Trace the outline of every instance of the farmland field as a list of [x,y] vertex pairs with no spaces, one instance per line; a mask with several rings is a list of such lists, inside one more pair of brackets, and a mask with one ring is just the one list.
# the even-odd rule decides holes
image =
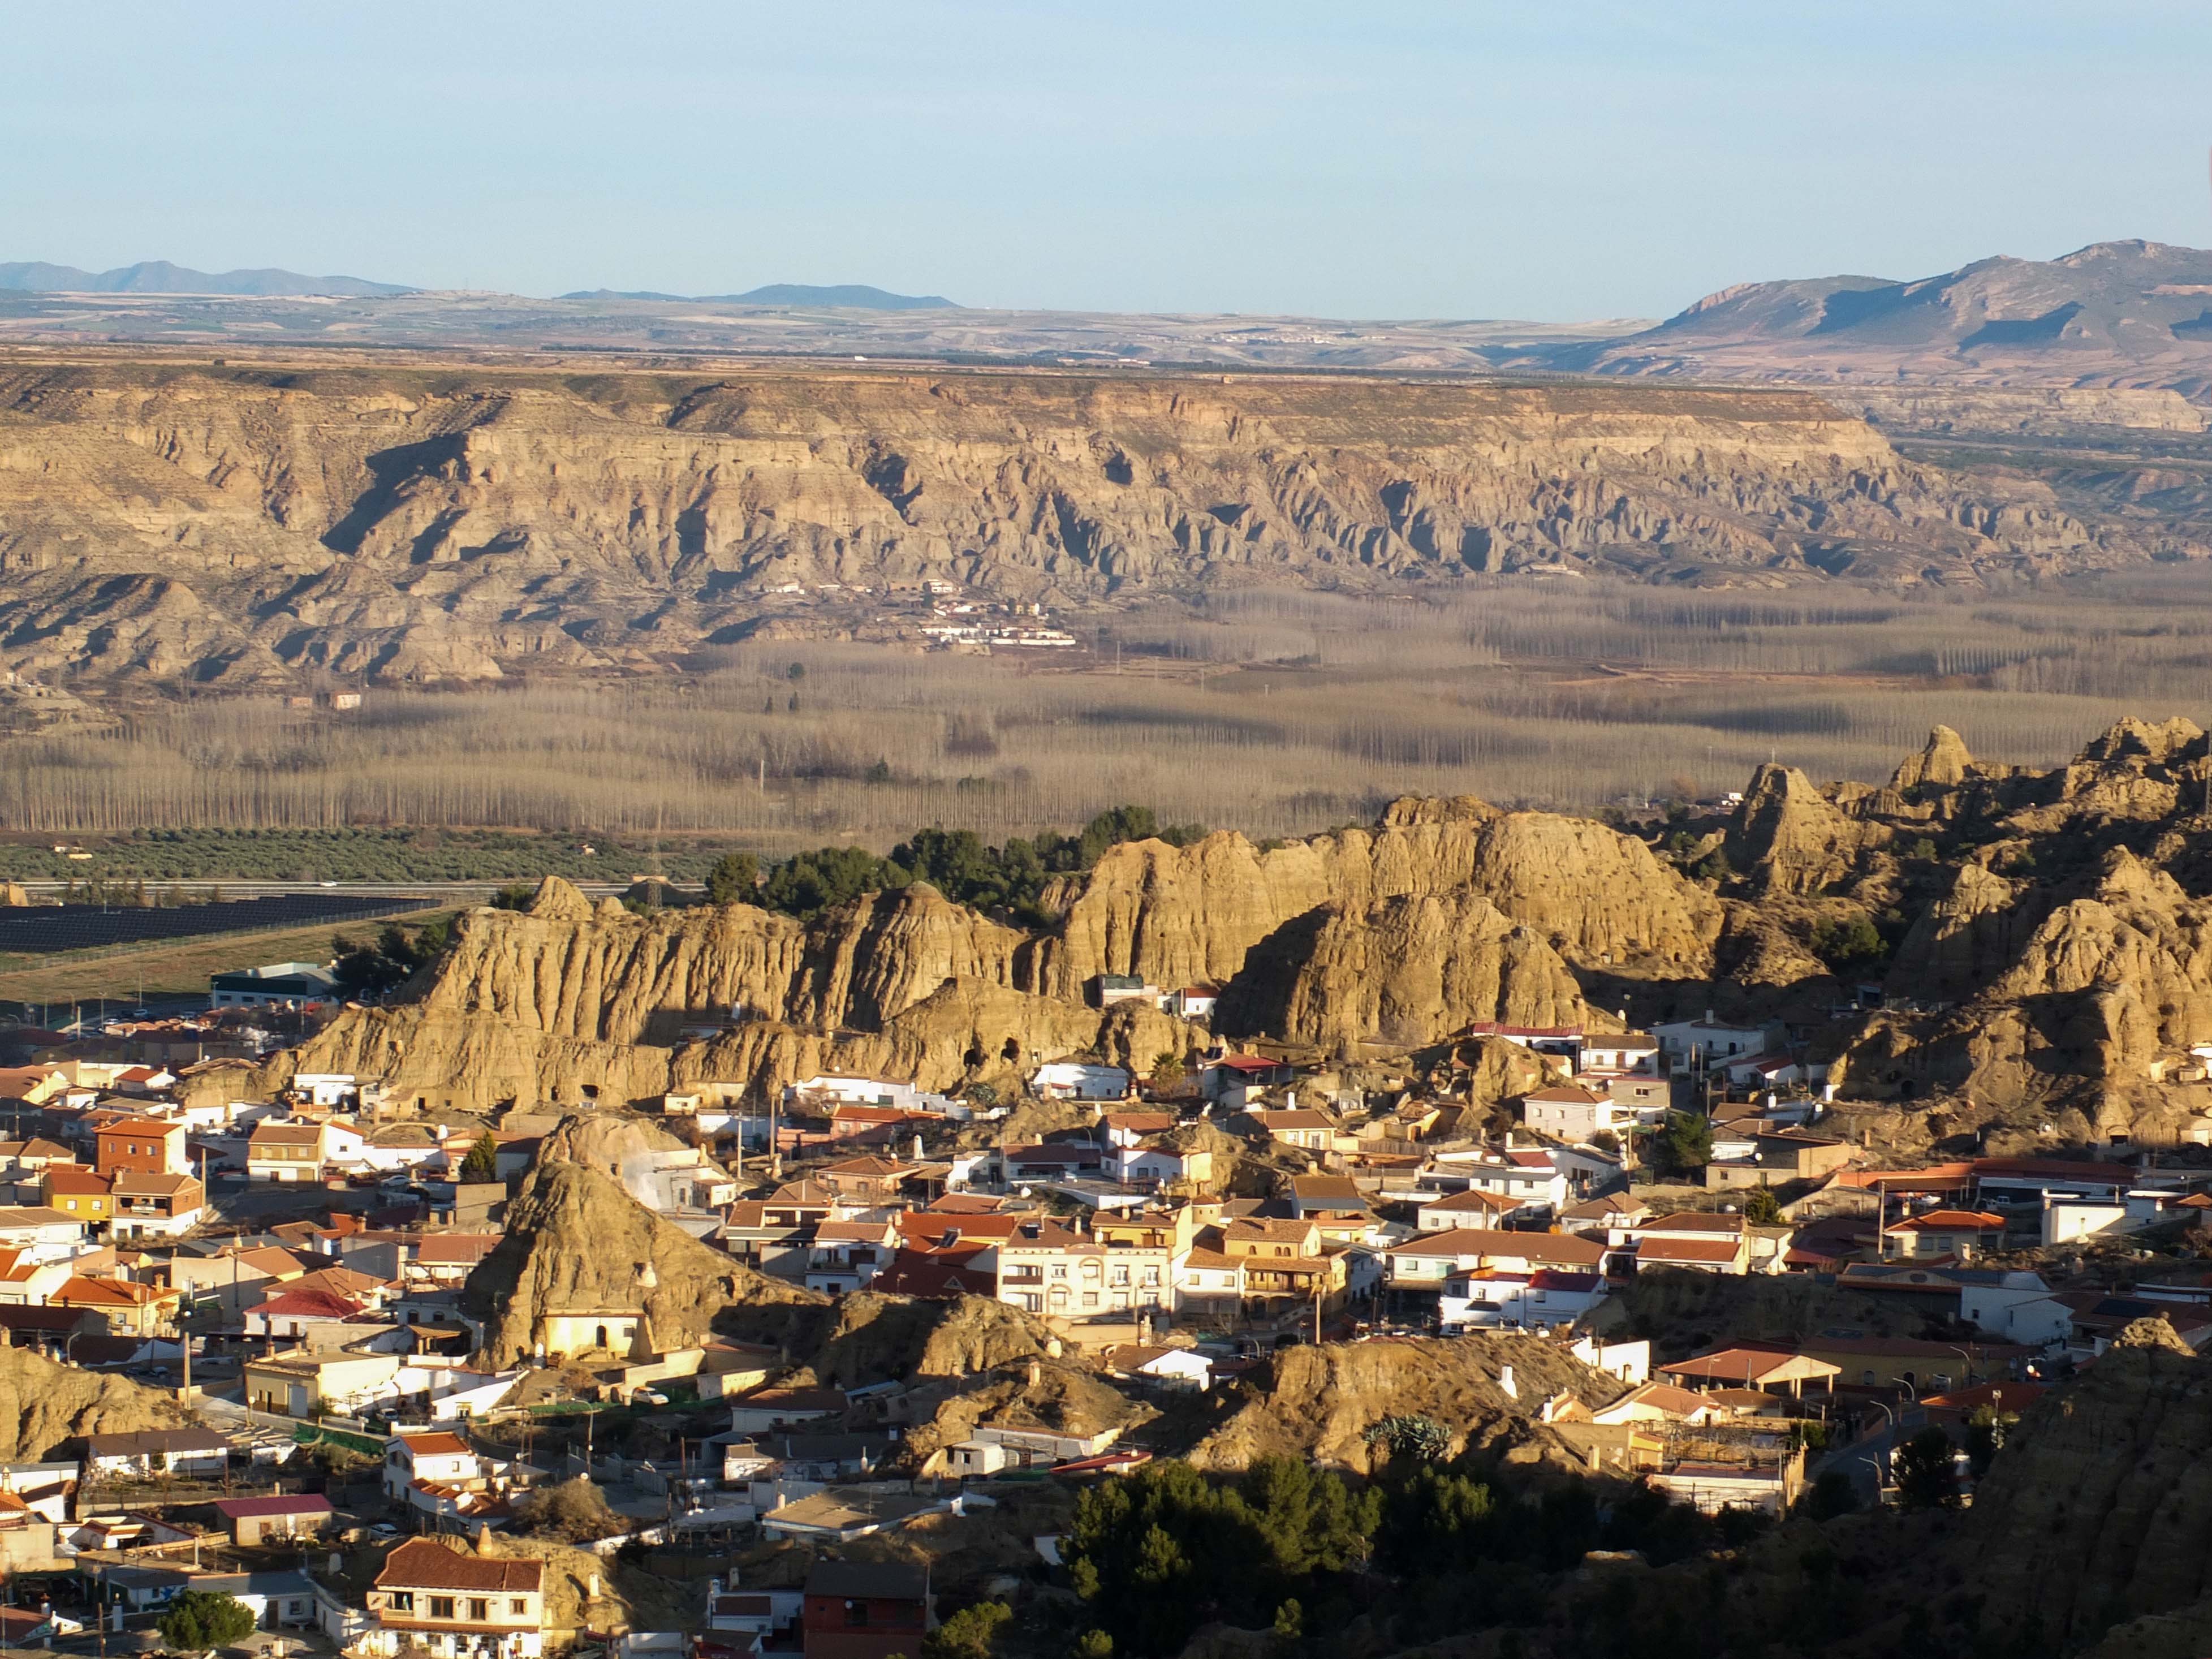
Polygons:
[[0,739],[0,875],[63,875],[46,837],[84,836],[99,875],[416,880],[562,872],[616,881],[647,871],[695,879],[717,851],[857,844],[881,850],[919,824],[973,828],[990,839],[1079,825],[1104,806],[1136,801],[1168,820],[1288,836],[1366,818],[1398,793],[1472,793],[1502,803],[1577,808],[1729,790],[1770,758],[1821,778],[1881,780],[1937,720],[1954,726],[1984,759],[2050,765],[2123,714],[2212,720],[2212,572],[2193,564],[1998,588],[1894,593],[1839,586],[1681,592],[1573,578],[1376,599],[1254,591],[1122,611],[1052,662],[821,642],[725,647],[690,674],[553,679],[457,690],[373,690],[363,709],[340,718],[264,696],[97,703],[99,721]]

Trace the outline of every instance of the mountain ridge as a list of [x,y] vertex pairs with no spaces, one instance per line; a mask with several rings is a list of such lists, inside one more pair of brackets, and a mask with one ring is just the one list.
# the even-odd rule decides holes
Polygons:
[[17,292],[234,295],[250,297],[396,297],[420,292],[414,288],[343,276],[312,276],[279,268],[240,268],[216,274],[155,259],[98,272],[41,261],[0,263],[0,289]]
[[813,306],[842,308],[892,311],[965,308],[942,295],[904,295],[866,284],[821,285],[774,283],[741,293],[690,295],[653,290],[619,290],[603,289],[570,291],[556,296],[562,301],[609,301]]
[[2165,386],[2201,396],[2212,382],[2212,252],[2135,239],[2094,243],[2047,261],[1993,255],[1936,275],[1905,280],[1846,275],[1733,284],[1704,296],[1648,331],[1614,339],[1497,355],[1502,365],[1611,375],[1718,375],[1731,379],[1989,379],[2026,373],[2065,375],[2067,383]]

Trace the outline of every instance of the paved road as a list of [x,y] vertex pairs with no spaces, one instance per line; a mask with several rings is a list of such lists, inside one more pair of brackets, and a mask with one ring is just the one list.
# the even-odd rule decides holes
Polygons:
[[1881,1495],[1875,1467],[1879,1465],[1881,1482],[1887,1484],[1893,1455],[1899,1442],[1925,1425],[1925,1413],[1915,1408],[1905,1413],[1899,1422],[1883,1421],[1875,1430],[1856,1441],[1828,1452],[1812,1464],[1807,1476],[1808,1483],[1830,1469],[1840,1470],[1850,1479],[1862,1507],[1871,1507]]

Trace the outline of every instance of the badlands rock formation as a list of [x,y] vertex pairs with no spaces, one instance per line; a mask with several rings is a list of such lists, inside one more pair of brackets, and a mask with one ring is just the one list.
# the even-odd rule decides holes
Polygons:
[[2022,1651],[2076,1651],[2117,1620],[2154,1616],[2191,1626],[2196,1645],[2166,1648],[2146,1628],[2143,1646],[2113,1646],[2112,1653],[2199,1652],[2212,1627],[2212,1557],[2205,1550],[2205,1517],[2212,1512],[2212,1382],[2206,1362],[2187,1348],[2162,1319],[2131,1324],[2080,1383],[2042,1399],[2022,1419],[1976,1492],[1965,1536],[1953,1554],[1985,1597],[1984,1620],[1996,1650],[2000,1634]]
[[[1231,832],[1179,849],[1155,842],[1122,845],[1048,896],[1061,920],[1034,936],[950,903],[926,884],[866,897],[804,923],[744,905],[638,915],[549,879],[526,911],[477,910],[459,920],[454,945],[392,1008],[351,1009],[307,1045],[280,1058],[264,1082],[274,1085],[295,1070],[342,1070],[387,1077],[397,1097],[428,1110],[629,1103],[697,1079],[735,1080],[767,1092],[823,1070],[908,1077],[932,1090],[1024,1073],[1038,1060],[1086,1053],[1144,1071],[1160,1053],[1194,1053],[1206,1036],[1140,1003],[1091,1006],[1099,975],[1137,975],[1162,986],[1215,981],[1229,989],[1218,1029],[1334,1043],[1393,1027],[1429,1041],[1486,1020],[1563,1024],[1590,1018],[1571,969],[1623,969],[1685,979],[1709,975],[1724,913],[1711,894],[1662,864],[1638,839],[1581,819],[1402,802],[1378,826],[1262,850]],[[711,1041],[683,1042],[684,1026],[721,1024]]]
[[120,1376],[105,1375],[61,1364],[19,1346],[0,1347],[0,1459],[34,1462],[58,1454],[69,1441],[91,1433],[123,1433],[178,1426],[185,1419],[173,1401],[162,1394]]
[[1514,1463],[1552,1460],[1580,1470],[1587,1461],[1539,1415],[1544,1402],[1557,1400],[1602,1407],[1626,1391],[1619,1381],[1548,1346],[1476,1332],[1449,1341],[1400,1341],[1300,1346],[1277,1354],[1269,1385],[1255,1390],[1194,1449],[1190,1460],[1202,1468],[1232,1471],[1263,1456],[1286,1456],[1366,1473],[1389,1460],[1388,1448],[1369,1444],[1366,1433],[1382,1419],[1395,1415],[1425,1415],[1449,1428],[1455,1452],[1463,1449]]
[[2037,483],[1963,483],[1899,458],[1874,429],[1808,394],[1626,386],[1529,387],[829,370],[735,372],[723,378],[378,367],[279,371],[108,361],[16,364],[0,375],[0,665],[27,672],[278,684],[308,669],[421,682],[666,661],[703,643],[743,637],[775,588],[951,580],[1015,597],[1075,603],[1127,591],[1264,580],[1343,586],[1591,562],[1653,576],[1711,567],[1805,574],[2137,556],[2154,544],[2118,520],[2087,527]]
[[647,1328],[641,1338],[655,1352],[696,1344],[713,1329],[713,1322],[728,1308],[820,1304],[826,1299],[784,1280],[762,1274],[670,1225],[629,1196],[615,1176],[554,1157],[535,1165],[512,1203],[501,1244],[472,1271],[465,1291],[471,1306],[485,1322],[484,1350],[502,1364],[528,1358],[541,1345],[557,1351],[562,1343],[548,1340],[547,1317],[640,1311]]
[[[1641,839],[1593,822],[1460,801],[1400,801],[1377,823],[1263,849],[1228,831],[1178,849],[1158,841],[1121,845],[1046,894],[1051,924],[1029,932],[951,903],[926,884],[866,896],[803,922],[739,905],[638,915],[550,880],[526,911],[477,910],[460,918],[453,946],[392,1007],[351,1010],[257,1079],[266,1090],[300,1069],[380,1074],[426,1110],[628,1103],[697,1081],[738,1082],[761,1097],[819,1071],[864,1071],[945,1091],[984,1079],[1003,1087],[1046,1059],[1090,1054],[1143,1072],[1162,1054],[1194,1054],[1214,1038],[1273,1037],[1334,1053],[1365,1040],[1432,1046],[1492,1023],[1607,1027],[1726,1006],[1749,1016],[1821,1024],[1843,997],[1826,953],[1850,937],[1854,984],[1887,975],[1887,1007],[1829,1027],[1818,1039],[1846,1098],[1929,1104],[1911,1118],[1933,1141],[1985,1128],[2048,1138],[2169,1142],[2212,1111],[2188,1050],[2212,1040],[2212,763],[2204,734],[2187,721],[2124,721],[2048,771],[1985,765],[1943,729],[1884,787],[1814,785],[1790,768],[1763,767],[1719,838],[1734,874],[1694,880]],[[1210,1032],[1135,1002],[1095,1006],[1100,975],[1224,988]]]
[[1465,891],[1449,896],[1401,896],[1352,912],[1328,908],[1279,933],[1253,953],[1235,981],[1223,1024],[1235,1029],[1260,1030],[1331,1048],[1379,1035],[1389,1040],[1422,1045],[1486,1022],[1536,1026],[1580,1025],[1589,1018],[1579,986],[1560,957],[1530,928],[1509,920],[1487,897]]

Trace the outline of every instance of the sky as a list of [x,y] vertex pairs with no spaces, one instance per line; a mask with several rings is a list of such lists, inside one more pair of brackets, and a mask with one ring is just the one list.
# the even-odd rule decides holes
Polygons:
[[155,258],[210,270],[256,265],[540,295],[593,287],[725,294],[772,282],[864,283],[986,307],[1567,320],[1667,314],[1729,283],[1843,272],[1918,277],[2000,252],[2041,258],[2121,236],[2212,246],[2212,7],[2199,0],[1809,0],[1392,3],[1392,0],[994,4],[840,0],[836,4],[380,0],[376,5],[9,2],[0,77],[0,257],[103,268]]

